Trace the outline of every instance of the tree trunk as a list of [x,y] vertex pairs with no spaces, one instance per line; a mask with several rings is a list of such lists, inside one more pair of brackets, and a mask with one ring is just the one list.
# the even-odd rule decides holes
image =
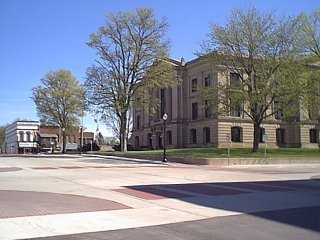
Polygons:
[[123,152],[127,152],[127,118],[126,114],[122,114],[120,121],[121,122],[120,125],[120,151]]
[[260,135],[260,123],[258,122],[254,122],[254,136],[253,147],[252,152],[254,152],[254,153],[258,151],[259,147]]

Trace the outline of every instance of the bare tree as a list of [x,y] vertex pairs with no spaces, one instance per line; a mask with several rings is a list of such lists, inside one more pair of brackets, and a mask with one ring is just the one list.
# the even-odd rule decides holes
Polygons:
[[[148,92],[154,87],[166,87],[171,86],[176,83],[176,78],[172,78],[174,70],[172,65],[167,61],[161,61],[167,58],[169,50],[169,41],[166,37],[168,26],[167,22],[164,17],[160,22],[155,17],[152,9],[142,8],[132,12],[112,14],[107,14],[105,26],[100,28],[98,32],[90,36],[90,41],[87,45],[96,51],[98,58],[95,65],[92,65],[87,71],[87,78],[85,84],[88,96],[88,102],[95,111],[107,117],[106,121],[110,121],[119,133],[121,151],[127,151],[127,139],[129,131],[129,112],[134,102],[140,101],[142,105],[147,106],[149,101],[141,101],[147,99],[138,97],[139,95],[146,97],[142,93]],[[151,102],[154,99],[148,98]]]

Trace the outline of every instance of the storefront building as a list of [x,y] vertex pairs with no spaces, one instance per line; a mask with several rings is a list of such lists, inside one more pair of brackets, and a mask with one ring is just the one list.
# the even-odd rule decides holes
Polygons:
[[10,154],[17,154],[36,153],[38,150],[38,134],[40,125],[38,121],[17,121],[5,128],[5,141],[4,145],[5,153]]

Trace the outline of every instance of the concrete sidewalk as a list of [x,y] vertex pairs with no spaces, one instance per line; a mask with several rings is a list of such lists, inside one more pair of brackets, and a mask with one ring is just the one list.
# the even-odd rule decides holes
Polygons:
[[316,180],[320,174],[320,164],[307,165],[247,166],[197,166],[174,163],[165,164],[153,161],[87,156],[48,158],[44,157],[24,158],[16,157],[0,158],[0,239],[20,239],[53,236],[60,236],[72,234],[145,227],[230,216],[239,216],[245,214],[255,214],[261,212],[291,209],[315,207],[320,206],[320,181]]

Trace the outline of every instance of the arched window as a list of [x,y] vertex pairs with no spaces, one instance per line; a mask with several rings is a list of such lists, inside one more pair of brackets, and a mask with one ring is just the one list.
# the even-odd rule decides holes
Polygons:
[[22,142],[24,141],[24,133],[25,132],[21,131],[19,133],[19,141]]
[[26,140],[27,142],[31,142],[31,132],[26,132]]
[[231,130],[231,141],[234,142],[242,142],[242,128],[240,127],[232,127]]
[[203,128],[204,143],[210,143],[211,142],[210,135],[210,128],[208,127],[207,127]]

